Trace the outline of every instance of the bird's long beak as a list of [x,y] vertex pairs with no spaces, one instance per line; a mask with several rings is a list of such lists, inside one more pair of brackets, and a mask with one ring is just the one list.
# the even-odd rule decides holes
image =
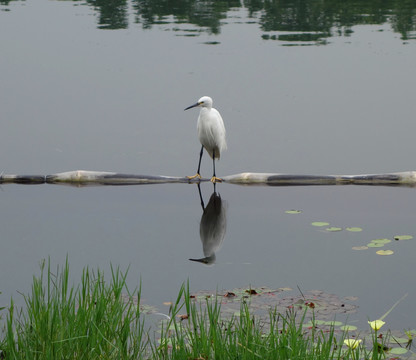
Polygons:
[[184,111],[195,107],[199,106],[199,103],[198,102],[184,109]]

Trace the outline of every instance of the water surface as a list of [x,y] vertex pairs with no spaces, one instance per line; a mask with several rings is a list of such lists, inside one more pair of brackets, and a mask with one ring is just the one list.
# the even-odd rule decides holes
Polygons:
[[[41,0],[0,2],[1,130],[0,139],[1,169],[5,174],[48,174],[79,169],[180,176],[195,174],[200,146],[196,134],[197,111],[182,111],[204,94],[212,96],[225,121],[228,134],[228,149],[217,166],[219,176],[248,171],[306,174],[357,174],[414,170],[415,101],[414,97],[416,45],[415,40],[415,7],[412,2],[343,2],[207,2],[172,3],[131,1],[119,2],[74,2]],[[159,305],[177,294],[180,284],[189,278],[193,290],[230,288],[249,285],[323,290],[343,296],[358,296],[361,324],[382,315],[404,292],[410,294],[387,319],[394,328],[414,327],[413,309],[415,241],[393,242],[388,247],[396,252],[390,256],[377,256],[375,250],[355,251],[351,247],[364,245],[372,239],[415,233],[414,188],[355,186],[290,187],[243,187],[219,183],[217,190],[226,205],[227,228],[222,244],[211,267],[188,260],[204,257],[199,230],[202,211],[196,185],[174,184],[149,186],[76,188],[50,185],[31,186],[3,185],[1,203],[2,250],[0,257],[2,304],[27,292],[40,260],[50,257],[53,264],[62,264],[68,254],[75,281],[84,266],[108,270],[110,263],[129,270],[129,285],[134,288],[141,280],[146,301]],[[314,221],[327,221],[335,227],[360,226],[364,231],[327,233],[309,225]],[[200,187],[206,204],[213,191],[211,183]],[[211,176],[211,161],[203,158],[202,175]],[[302,214],[288,215],[285,210],[300,209]]]

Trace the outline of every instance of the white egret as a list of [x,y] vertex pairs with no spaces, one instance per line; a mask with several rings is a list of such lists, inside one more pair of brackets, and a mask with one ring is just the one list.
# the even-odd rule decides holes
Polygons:
[[213,183],[222,181],[221,179],[216,177],[215,166],[215,159],[219,159],[222,152],[227,149],[226,138],[226,132],[223,120],[220,114],[216,109],[212,107],[213,102],[211,98],[207,96],[204,96],[199,99],[197,103],[184,109],[185,111],[194,107],[199,107],[201,108],[197,124],[198,137],[202,145],[200,153],[199,163],[196,175],[187,177],[190,179],[197,178],[201,178],[200,171],[200,166],[204,148],[213,160],[213,175],[211,179]]

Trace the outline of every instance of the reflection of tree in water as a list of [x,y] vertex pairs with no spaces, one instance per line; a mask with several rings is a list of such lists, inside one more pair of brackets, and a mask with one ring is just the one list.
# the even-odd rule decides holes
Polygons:
[[401,1],[395,1],[394,7],[392,11],[394,15],[391,19],[391,22],[393,30],[401,34],[403,40],[411,39],[416,39],[416,2],[413,0],[405,0]]
[[143,24],[143,28],[149,28],[153,24],[166,20],[169,16],[173,18],[172,22],[179,23],[189,23],[204,28],[209,32],[215,34],[219,33],[221,20],[227,17],[227,13],[230,9],[244,6],[248,10],[249,18],[257,18],[263,31],[317,32],[329,37],[335,32],[340,35],[348,35],[353,25],[391,23],[393,30],[400,33],[403,39],[407,39],[416,29],[416,2],[412,0],[271,0],[244,0],[243,5],[238,1],[219,1],[163,0],[159,1],[143,0],[133,0],[134,7],[137,12],[137,21]]
[[136,21],[142,24],[143,28],[147,29],[151,28],[153,24],[168,22],[165,18],[172,16],[176,17],[176,22],[181,23],[185,23],[186,21],[187,10],[190,6],[190,1],[184,0],[171,1],[167,0],[156,1],[150,0],[132,0],[133,6],[136,13]]
[[86,3],[95,9],[99,14],[98,24],[98,28],[105,29],[124,29],[128,27],[128,0],[86,0]]
[[407,39],[412,31],[416,31],[416,2],[412,0],[356,0],[352,1],[344,0],[277,0],[271,1],[245,0],[244,4],[252,17],[258,15],[261,28],[265,31],[319,32],[330,36],[334,30],[339,34],[348,35],[351,31],[351,27],[355,25],[391,23],[394,31],[401,33],[403,39]]
[[137,11],[137,22],[142,23],[144,28],[150,28],[153,24],[166,21],[166,17],[174,16],[174,23],[186,23],[193,24],[199,27],[205,28],[209,33],[218,34],[220,31],[220,20],[227,18],[227,13],[231,7],[241,7],[241,2],[236,0],[226,1],[216,1],[212,0],[208,1],[164,0],[159,1],[145,0],[132,0],[134,9]]
[[[259,23],[261,29],[267,33],[274,31],[298,33],[308,33],[309,40],[315,40],[314,32],[322,37],[328,37],[334,34],[348,36],[351,32],[351,27],[356,25],[389,23],[394,31],[400,33],[403,40],[410,39],[416,39],[416,0],[242,0],[217,1],[213,0],[200,1],[196,0],[86,0],[85,4],[93,8],[98,14],[98,27],[102,29],[123,29],[129,26],[129,5],[134,10],[136,22],[141,24],[146,30],[155,24],[192,24],[204,31],[213,34],[219,34],[222,20],[226,19],[231,9],[244,7],[248,13],[248,17]],[[274,38],[292,41],[291,34],[282,34],[278,36],[266,34],[266,38]],[[0,5],[6,6],[13,1],[6,0],[0,0]]]

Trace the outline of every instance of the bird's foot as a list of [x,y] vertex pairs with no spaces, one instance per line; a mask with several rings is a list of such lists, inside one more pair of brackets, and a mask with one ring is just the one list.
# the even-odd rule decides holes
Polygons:
[[223,181],[222,179],[215,176],[214,176],[209,180],[213,183],[221,182]]
[[198,173],[192,176],[186,176],[186,179],[187,177],[190,181],[191,180],[196,178],[201,179],[201,175]]

